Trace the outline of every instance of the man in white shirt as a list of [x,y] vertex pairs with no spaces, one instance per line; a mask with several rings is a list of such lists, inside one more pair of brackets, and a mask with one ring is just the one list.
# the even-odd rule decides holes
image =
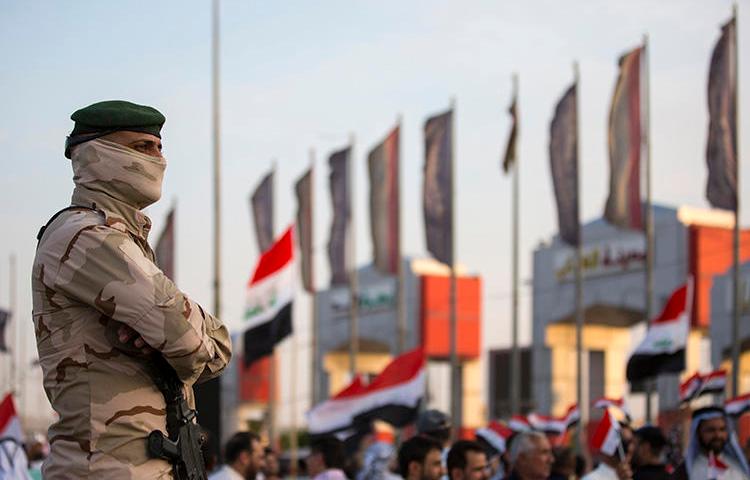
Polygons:
[[[690,439],[684,462],[678,467],[673,476],[676,479],[702,479],[719,478],[723,480],[745,480],[750,479],[750,469],[739,445],[735,434],[723,408],[716,406],[710,406],[695,410],[693,414]],[[712,458],[714,464],[710,465]]]
[[225,465],[216,472],[209,476],[209,480],[255,480],[258,474],[264,466],[264,450],[261,444],[260,439],[255,433],[249,432],[237,432],[230,438],[225,446],[224,454],[225,458]]

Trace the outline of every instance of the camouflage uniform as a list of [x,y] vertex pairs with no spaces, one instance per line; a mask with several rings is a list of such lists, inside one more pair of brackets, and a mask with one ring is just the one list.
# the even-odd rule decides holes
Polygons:
[[[153,429],[166,430],[165,399],[153,383],[148,356],[125,354],[117,342],[117,330],[123,323],[136,331],[145,342],[163,355],[183,382],[190,405],[194,406],[192,385],[218,376],[231,357],[231,344],[226,327],[183,293],[157,267],[147,239],[152,222],[139,210],[151,201],[142,193],[153,190],[157,181],[159,191],[165,161],[100,139],[79,145],[72,157],[75,187],[71,205],[84,207],[65,211],[49,224],[40,241],[33,267],[33,316],[45,391],[60,419],[48,429],[51,453],[42,470],[45,478],[103,478],[112,479],[171,478],[171,466],[165,461],[148,457],[146,439]],[[106,157],[107,149],[120,152],[120,162]]]

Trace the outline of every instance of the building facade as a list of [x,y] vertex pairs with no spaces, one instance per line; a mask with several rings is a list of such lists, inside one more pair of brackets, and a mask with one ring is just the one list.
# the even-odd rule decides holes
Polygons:
[[[596,419],[599,412],[589,412],[590,402],[601,396],[626,398],[637,420],[644,420],[646,395],[631,391],[625,376],[625,367],[630,354],[644,336],[646,328],[646,240],[643,232],[619,229],[600,218],[582,226],[582,254],[584,325],[583,333],[583,401],[581,406],[584,419]],[[690,277],[694,279],[694,295],[691,316],[691,332],[688,341],[685,372],[706,371],[711,368],[709,329],[711,323],[711,288],[714,276],[724,271],[731,262],[731,231],[734,219],[732,213],[683,207],[674,208],[654,206],[653,301],[651,308],[652,316],[658,315],[673,291]],[[559,415],[576,400],[575,285],[575,250],[556,237],[533,252],[533,299],[532,390],[536,410]],[[680,375],[663,375],[657,380],[654,411],[665,412],[678,410]]]

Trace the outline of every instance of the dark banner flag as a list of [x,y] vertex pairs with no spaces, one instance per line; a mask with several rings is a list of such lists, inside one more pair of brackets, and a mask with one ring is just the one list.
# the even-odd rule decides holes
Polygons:
[[707,198],[713,207],[735,211],[737,206],[737,127],[736,123],[737,93],[736,35],[735,20],[733,19],[722,27],[722,34],[713,51],[711,60],[708,85],[709,128],[706,152],[706,159],[709,172],[706,190]]
[[516,142],[518,131],[518,118],[517,95],[515,93],[509,110],[512,123],[510,132],[507,143],[502,165],[504,173],[508,173],[512,167],[516,160]]
[[425,143],[425,157],[423,187],[423,204],[426,240],[428,251],[439,261],[448,265],[452,265],[452,223],[453,219],[452,204],[452,132],[453,114],[452,110],[427,119],[424,127]]
[[172,208],[167,215],[166,223],[155,246],[154,253],[157,265],[165,275],[173,281],[175,281],[175,217],[175,208]]
[[263,178],[251,197],[251,207],[253,214],[254,224],[259,251],[264,252],[270,247],[274,240],[273,229],[273,183],[274,171],[272,170]]
[[554,117],[551,123],[549,151],[552,177],[557,204],[559,228],[559,235],[564,241],[572,245],[578,245],[579,239],[578,165],[577,150],[577,84],[573,84],[566,92],[556,107]]
[[384,141],[375,147],[368,155],[368,159],[370,190],[370,217],[374,264],[381,272],[395,274],[398,270],[399,254],[398,250],[399,232],[399,129],[397,125],[389,134]]
[[8,352],[7,344],[6,342],[5,335],[6,327],[9,321],[10,316],[10,312],[6,310],[0,309],[0,352]]
[[347,240],[351,218],[351,204],[349,178],[349,160],[351,149],[348,147],[332,154],[329,158],[329,166],[330,170],[329,179],[333,215],[328,246],[328,252],[331,274],[331,285],[341,285],[348,284],[348,253],[349,249]]
[[622,228],[639,229],[643,228],[640,185],[641,139],[641,96],[640,89],[642,48],[638,48],[621,56],[619,63],[620,71],[615,87],[610,109],[608,138],[610,170],[610,190],[605,209],[604,217],[611,223]]
[[312,178],[312,166],[308,171],[299,178],[295,184],[295,192],[297,199],[297,234],[301,255],[301,270],[302,282],[305,290],[311,293],[315,291],[313,276],[313,224],[312,195],[313,191]]

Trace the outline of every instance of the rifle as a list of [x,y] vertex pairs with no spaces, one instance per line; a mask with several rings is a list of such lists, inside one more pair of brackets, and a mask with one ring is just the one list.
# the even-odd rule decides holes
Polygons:
[[189,407],[183,392],[183,384],[179,379],[175,371],[159,353],[153,356],[155,371],[153,375],[154,381],[165,398],[168,436],[159,430],[152,431],[148,437],[148,452],[154,458],[162,458],[172,463],[175,480],[206,480],[207,478],[201,447],[205,440],[200,426],[197,422],[197,412]]

